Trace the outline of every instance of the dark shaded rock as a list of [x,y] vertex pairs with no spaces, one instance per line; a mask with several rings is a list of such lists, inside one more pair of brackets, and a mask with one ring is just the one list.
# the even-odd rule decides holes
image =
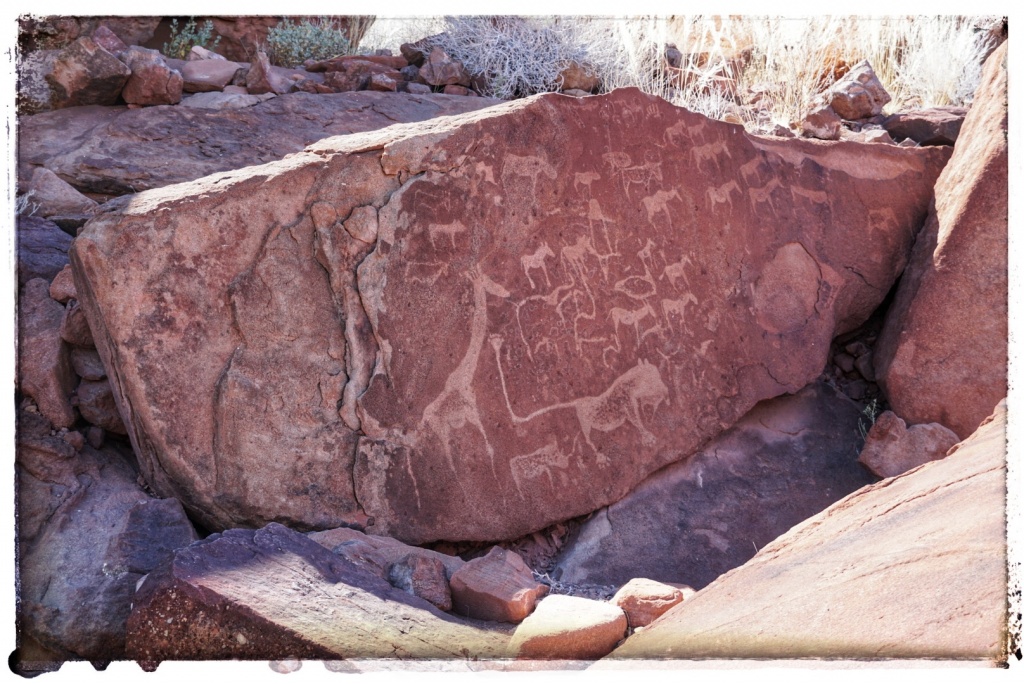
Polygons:
[[309,537],[326,548],[358,565],[366,568],[381,578],[387,579],[387,568],[410,554],[419,554],[439,561],[445,568],[446,578],[450,576],[466,563],[459,557],[407,545],[393,538],[367,534],[350,528],[336,528],[329,530],[309,533]]
[[72,346],[91,348],[95,346],[93,336],[84,312],[81,308],[77,300],[71,300],[65,308],[61,324],[60,333],[62,339]]
[[874,370],[894,412],[910,424],[937,422],[953,430],[962,439],[972,433],[1007,391],[1008,289],[1008,128],[1006,44],[990,56],[948,166],[936,182],[934,207],[917,241],[874,351]]
[[71,427],[77,418],[68,398],[74,387],[74,376],[67,346],[60,334],[64,308],[49,296],[49,287],[46,280],[38,278],[27,282],[21,290],[18,300],[18,353],[17,386],[20,391],[33,398],[41,414],[48,420],[59,427]]
[[393,586],[405,592],[424,599],[443,611],[450,611],[452,607],[451,595],[444,565],[437,559],[418,553],[411,553],[388,567],[387,579]]
[[23,286],[32,279],[41,278],[47,281],[47,286],[68,263],[68,251],[73,239],[54,223],[45,219],[29,216],[17,216],[16,221],[16,228],[18,263],[18,283]]
[[856,461],[862,445],[861,431],[862,415],[858,406],[820,382],[796,393],[760,403],[729,430],[713,440],[694,456],[659,471],[619,502],[598,513],[580,529],[578,537],[564,549],[555,572],[562,582],[621,585],[638,576],[664,582],[681,582],[700,590],[724,573],[747,562],[761,548],[792,527],[873,480]]
[[23,632],[64,658],[104,661],[124,658],[125,623],[138,579],[171,556],[169,552],[196,539],[195,534],[178,501],[152,499],[136,483],[136,474],[121,455],[111,450],[98,451],[86,446],[79,454],[61,437],[49,437],[49,425],[40,417],[22,413],[19,417],[17,456],[18,500],[18,534],[20,554],[19,627]]
[[52,104],[56,108],[90,105],[114,105],[131,73],[130,69],[116,57],[89,38],[79,38],[61,52],[54,63],[53,71],[45,77],[53,89]]
[[862,489],[797,526],[761,550],[756,557],[668,612],[646,629],[629,637],[609,658],[715,658],[940,659],[1007,661],[1007,559],[1005,528],[1006,480],[1006,403],[949,457]]
[[931,108],[893,114],[885,119],[882,125],[898,142],[908,138],[922,145],[953,145],[958,137],[968,109],[961,107],[948,106]]
[[274,522],[261,530],[227,530],[176,552],[172,562],[151,573],[137,590],[127,632],[127,657],[154,664],[164,660],[237,659],[440,658],[491,658],[503,655],[509,637],[499,631],[488,631],[443,613],[423,599],[409,595],[339,557],[302,535]]
[[470,76],[462,63],[451,58],[442,48],[435,46],[431,50],[425,62],[420,67],[419,75],[427,84],[438,86],[454,85],[469,86],[471,82]]
[[122,435],[128,434],[115,403],[110,384],[107,380],[89,381],[84,379],[79,385],[76,391],[78,401],[77,406],[84,419],[93,424],[107,431]]
[[[80,190],[116,194],[125,194],[279,159],[323,138],[383,128],[397,122],[413,122],[480,109],[499,102],[488,98],[450,98],[439,95],[392,97],[387,94],[366,92],[329,95],[287,94],[241,110],[201,111],[178,107],[126,110],[122,108],[80,108],[25,117],[20,121],[19,152],[21,162],[46,167]],[[188,64],[219,63],[211,59]]]
[[85,349],[81,347],[75,347],[71,352],[71,363],[75,370],[75,374],[84,380],[101,380],[106,377],[106,371],[103,367],[103,362],[99,357],[99,353],[94,349]]

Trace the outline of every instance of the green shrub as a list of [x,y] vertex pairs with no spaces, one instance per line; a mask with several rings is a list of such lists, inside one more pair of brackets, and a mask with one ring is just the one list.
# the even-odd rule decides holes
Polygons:
[[165,43],[162,50],[163,54],[169,57],[179,59],[186,59],[193,46],[200,46],[214,51],[220,40],[219,36],[211,41],[214,28],[212,21],[207,21],[198,29],[194,19],[190,19],[179,32],[177,19],[171,19],[171,39],[169,43]]
[[292,68],[299,66],[307,59],[322,60],[350,53],[351,42],[345,32],[341,30],[328,18],[321,17],[316,19],[304,19],[297,24],[285,19],[269,30],[267,41],[267,53],[272,63],[278,66]]

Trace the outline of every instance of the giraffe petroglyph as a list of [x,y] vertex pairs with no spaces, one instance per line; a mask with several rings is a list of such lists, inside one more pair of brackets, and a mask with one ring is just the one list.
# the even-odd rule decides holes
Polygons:
[[487,295],[503,298],[510,298],[510,293],[483,273],[478,266],[474,266],[465,276],[470,280],[473,290],[473,309],[470,322],[470,341],[465,355],[446,380],[443,390],[425,409],[418,430],[428,429],[442,441],[450,468],[457,473],[451,447],[454,432],[468,425],[477,429],[483,438],[491,463],[491,469],[494,474],[494,450],[490,443],[479,414],[473,383],[487,331]]

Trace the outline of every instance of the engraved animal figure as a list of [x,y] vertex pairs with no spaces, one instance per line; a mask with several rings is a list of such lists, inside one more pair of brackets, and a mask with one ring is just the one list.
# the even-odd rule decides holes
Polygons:
[[591,189],[591,185],[594,181],[602,179],[599,173],[593,172],[584,172],[580,173],[575,173],[573,185],[575,191],[579,191],[580,184],[587,188],[588,193]]
[[455,249],[455,235],[461,233],[466,232],[467,228],[459,221],[457,220],[448,224],[429,224],[427,228],[430,242],[433,248],[437,250],[436,240],[439,235],[447,236],[450,239],[452,248]]
[[526,497],[522,487],[524,479],[530,480],[546,476],[551,490],[556,486],[552,474],[552,467],[563,471],[569,467],[569,455],[561,452],[556,438],[549,443],[533,452],[511,458],[509,464],[513,479],[521,496]]
[[511,405],[501,362],[501,348],[503,341],[500,336],[492,335],[490,340],[495,353],[500,379],[508,410],[513,422],[522,424],[553,411],[569,408],[574,409],[585,441],[598,456],[599,464],[607,461],[590,439],[594,430],[607,433],[617,429],[628,422],[640,433],[642,443],[649,447],[656,443],[656,437],[643,425],[647,412],[653,417],[662,402],[669,403],[669,390],[662,380],[660,372],[656,366],[643,359],[616,379],[602,394],[554,404],[537,410],[524,417],[517,416]]
[[671,327],[671,319],[669,315],[671,313],[677,314],[681,320],[685,321],[685,309],[687,304],[691,303],[695,305],[699,304],[695,296],[691,293],[687,293],[682,299],[675,300],[667,299],[661,299],[662,310]]
[[720,169],[720,157],[725,156],[731,158],[729,150],[725,143],[720,140],[712,143],[694,147],[690,150],[694,166],[699,168],[704,162],[709,161],[714,163],[716,169]]
[[780,181],[776,178],[772,178],[765,186],[756,188],[754,187],[749,188],[749,196],[755,210],[758,204],[767,203],[771,209],[773,213],[777,211],[773,201],[772,196],[773,191],[780,186]]
[[472,283],[474,300],[470,326],[470,341],[464,357],[446,380],[443,390],[425,409],[419,429],[427,428],[442,441],[450,468],[456,471],[451,446],[454,432],[468,424],[477,429],[483,437],[494,473],[494,449],[490,444],[479,414],[473,384],[487,329],[487,294],[507,299],[511,294],[480,271],[479,267],[474,267],[466,276]]
[[545,241],[538,248],[533,255],[523,255],[521,258],[521,264],[526,274],[532,289],[536,288],[535,284],[530,274],[531,269],[541,269],[545,277],[546,282],[549,288],[551,284],[544,259],[547,257],[552,257],[556,256]]
[[656,325],[654,328],[646,330],[641,336],[640,327],[641,321],[648,317],[653,317],[657,322],[657,316],[655,312],[649,304],[645,303],[644,306],[639,309],[631,311],[617,307],[611,309],[610,315],[612,319],[615,331],[616,338],[618,338],[620,325],[633,326],[636,334],[638,346],[647,335],[660,330],[660,325]]
[[547,161],[535,156],[523,156],[508,154],[505,158],[502,169],[502,179],[507,188],[509,184],[509,176],[517,176],[529,178],[531,182],[531,191],[527,197],[533,198],[536,194],[538,178],[543,175],[551,180],[557,179],[557,172]]
[[724,204],[728,203],[731,209],[732,203],[731,194],[733,191],[740,192],[738,184],[733,180],[717,188],[708,188],[707,193],[709,199],[710,207],[713,210],[716,204]]
[[688,255],[683,257],[679,262],[667,265],[664,269],[664,276],[668,278],[670,283],[674,289],[678,290],[677,282],[681,277],[689,288],[689,282],[685,267],[693,265]]
[[642,199],[642,203],[647,211],[648,221],[653,224],[653,220],[658,212],[664,212],[670,225],[672,220],[671,213],[668,206],[668,201],[673,198],[680,199],[677,189],[670,192],[658,190],[655,194]]
[[634,164],[628,154],[621,152],[612,152],[602,155],[605,162],[613,168],[613,173],[621,178],[624,191],[628,198],[631,185],[640,185],[647,188],[653,180],[662,181],[661,161],[655,161],[647,155],[643,164]]

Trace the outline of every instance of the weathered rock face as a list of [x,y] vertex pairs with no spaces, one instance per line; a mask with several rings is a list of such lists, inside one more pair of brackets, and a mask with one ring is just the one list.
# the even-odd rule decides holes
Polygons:
[[503,656],[509,637],[503,631],[482,629],[443,613],[423,599],[408,594],[339,557],[308,538],[276,523],[259,530],[233,530],[214,535],[174,554],[173,561],[150,574],[137,591],[127,629],[127,655],[131,658],[152,663],[178,659],[391,658],[491,658]]
[[682,582],[699,590],[729,570],[743,564],[776,537],[850,493],[874,481],[857,461],[863,441],[861,435],[867,424],[857,405],[820,382],[797,393],[763,402],[691,458],[657,472],[619,502],[598,513],[582,527],[577,538],[565,548],[553,576],[565,582],[622,585],[638,575],[663,582]]
[[610,658],[876,658],[1005,659],[1008,625],[1005,522],[1006,480],[1005,402],[989,421],[947,458],[861,490],[784,534],[749,561],[667,613],[641,633],[632,635]]
[[169,67],[164,57],[157,51],[133,46],[125,51],[121,58],[131,68],[131,74],[122,92],[123,99],[129,104],[148,105],[168,105],[177,104],[182,99],[183,87],[183,78],[179,72]]
[[36,207],[35,215],[44,218],[60,215],[92,215],[98,206],[96,202],[86,197],[46,168],[36,167],[30,175],[19,182],[19,191],[29,195],[28,201]]
[[[499,103],[491,98],[454,98],[441,95],[401,96],[364,92],[321,95],[295,93],[274,98],[262,104],[240,110],[212,111],[178,107],[166,107],[129,110],[119,107],[74,108],[19,119],[19,161],[47,168],[80,190],[114,194],[123,194],[195,179],[220,171],[225,171],[279,159],[324,137],[380,129],[396,122],[424,121],[439,116],[469,112]],[[203,60],[186,64],[223,63],[215,60]]]
[[49,436],[51,426],[37,414],[19,414],[17,460],[20,563],[20,628],[43,645],[66,657],[103,661],[124,657],[125,625],[137,580],[170,557],[172,551],[197,539],[178,501],[152,499],[136,484],[136,474],[119,453],[109,448],[99,451],[84,446],[80,454],[62,438]]
[[68,107],[88,105],[111,105],[115,103],[131,72],[127,66],[90,38],[79,38],[62,52],[55,61],[53,71],[45,77],[53,89],[52,103],[54,107]]
[[499,547],[493,547],[485,556],[471,560],[453,574],[450,580],[450,586],[453,609],[459,614],[483,620],[518,623],[533,611],[538,599],[547,592],[547,587],[537,582],[529,569],[517,554]]
[[33,398],[43,416],[58,427],[70,427],[77,419],[68,398],[74,386],[74,376],[68,348],[60,333],[65,308],[50,297],[48,281],[36,277],[25,284],[18,299],[19,308],[17,385],[19,390]]
[[644,627],[676,605],[683,602],[686,597],[683,590],[674,586],[643,578],[634,578],[619,589],[611,600],[612,603],[622,609],[631,628]]
[[187,500],[192,511],[214,527],[282,519],[309,528],[364,522],[368,531],[409,541],[510,539],[617,500],[653,471],[688,454],[766,398],[800,389],[821,372],[834,334],[855,328],[878,305],[904,263],[947,150],[761,139],[628,89],[597,98],[537,97],[466,116],[327,141],[282,161],[114,201],[85,228],[73,247],[75,282],[147,479],[157,490]]
[[862,119],[881,114],[884,105],[891,101],[891,97],[881,83],[870,64],[865,60],[854,66],[849,72],[833,85],[829,92],[829,100],[832,107],[838,115],[847,120]]
[[935,185],[935,205],[919,236],[875,350],[875,371],[895,413],[909,424],[939,422],[965,439],[1007,392],[1007,308],[1008,180],[1006,45],[989,57],[971,109],[966,118],[951,160]]
[[880,477],[893,477],[925,463],[943,458],[947,452],[960,439],[953,431],[937,423],[915,425],[908,428],[903,420],[889,410],[879,416],[868,433],[859,460],[870,471]]
[[922,145],[953,145],[958,137],[968,109],[962,107],[944,106],[897,113],[886,118],[882,125],[896,140],[910,139]]
[[72,242],[72,237],[59,228],[54,222],[31,216],[17,216],[16,227],[18,262],[18,285],[24,285],[32,279],[41,278],[50,283],[68,263],[68,251]]

